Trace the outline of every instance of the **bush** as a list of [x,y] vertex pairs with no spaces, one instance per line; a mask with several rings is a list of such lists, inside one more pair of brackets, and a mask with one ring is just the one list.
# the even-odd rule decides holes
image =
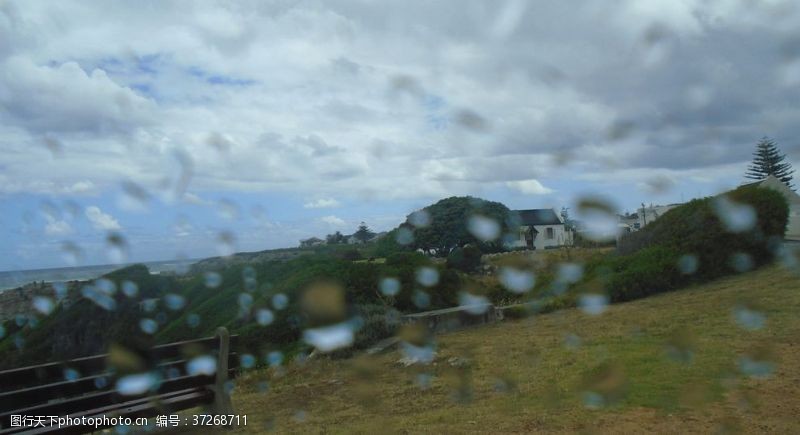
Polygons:
[[[742,270],[732,261],[734,254],[749,259],[754,268],[767,263],[773,259],[773,242],[782,238],[788,218],[788,206],[783,196],[778,192],[752,186],[746,186],[719,196],[695,200],[671,210],[639,232],[633,233],[621,239],[617,251],[619,255],[605,262],[611,272],[607,279],[606,288],[612,301],[624,301],[670,290],[691,282],[702,282]],[[739,232],[735,232],[723,221],[733,218],[746,223],[750,212],[755,213],[755,223],[749,228],[744,225]],[[696,271],[691,267],[681,271],[678,265],[684,255],[697,265]]]
[[462,272],[469,273],[476,271],[481,263],[482,252],[477,247],[470,245],[463,248],[457,248],[450,252],[446,261],[446,267],[462,271]]
[[356,249],[348,249],[342,251],[338,253],[338,257],[344,260],[351,261],[355,261],[360,260],[363,258],[361,253]]
[[528,317],[531,313],[531,310],[527,306],[523,305],[515,305],[503,309],[502,311],[505,319],[520,319]]

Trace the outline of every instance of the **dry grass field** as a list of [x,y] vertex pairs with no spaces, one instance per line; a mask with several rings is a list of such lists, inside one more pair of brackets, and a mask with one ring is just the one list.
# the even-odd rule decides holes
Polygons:
[[360,355],[346,360],[316,360],[275,369],[261,369],[242,375],[232,396],[237,413],[248,415],[248,425],[236,432],[261,433],[270,430],[280,433],[707,433],[753,432],[800,433],[800,277],[775,265],[761,270],[629,303],[610,306],[603,314],[592,316],[574,309],[441,335],[436,338],[436,359],[428,365],[405,367],[397,361],[403,356],[396,350],[377,356]]

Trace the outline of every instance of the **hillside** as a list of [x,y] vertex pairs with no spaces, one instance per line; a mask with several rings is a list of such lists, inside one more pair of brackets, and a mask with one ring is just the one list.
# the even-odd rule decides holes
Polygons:
[[717,280],[708,284],[609,307],[604,313],[594,317],[575,309],[453,333],[437,337],[438,352],[432,365],[404,367],[396,362],[402,357],[396,350],[376,357],[363,355],[349,360],[323,360],[288,365],[286,369],[261,369],[241,376],[232,395],[237,412],[248,415],[248,427],[238,431],[259,432],[270,426],[278,432],[305,433],[367,433],[405,431],[413,433],[530,432],[575,431],[627,433],[640,432],[701,433],[739,429],[750,432],[792,433],[800,407],[800,400],[795,393],[800,381],[800,350],[796,341],[800,333],[800,277],[776,265],[753,272]]

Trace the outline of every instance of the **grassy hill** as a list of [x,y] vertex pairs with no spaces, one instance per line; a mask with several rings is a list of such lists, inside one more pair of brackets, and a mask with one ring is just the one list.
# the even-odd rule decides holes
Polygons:
[[249,372],[240,378],[232,396],[237,413],[248,415],[248,426],[237,431],[262,432],[267,428],[286,433],[453,433],[500,432],[701,433],[734,431],[796,433],[800,399],[796,393],[800,385],[800,277],[776,265],[760,270],[637,301],[609,306],[605,312],[595,317],[574,309],[437,336],[437,355],[432,365],[403,367],[398,350],[377,356],[362,355],[348,360],[320,360]]

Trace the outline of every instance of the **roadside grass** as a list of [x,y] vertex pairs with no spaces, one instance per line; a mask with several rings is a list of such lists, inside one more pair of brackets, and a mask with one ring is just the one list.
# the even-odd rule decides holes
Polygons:
[[[237,381],[232,400],[237,413],[248,415],[248,425],[237,431],[259,433],[271,428],[278,433],[521,433],[546,432],[645,433],[705,433],[725,430],[789,433],[800,431],[800,326],[800,277],[778,266],[771,267],[632,302],[609,306],[603,314],[592,316],[574,308],[525,319],[500,323],[437,336],[437,357],[431,365],[404,367],[396,362],[402,357],[397,350],[378,356],[359,355],[347,360],[314,360],[277,369],[258,369],[242,375]],[[759,322],[736,323],[736,306],[748,306],[753,314],[764,316],[763,328],[748,330]],[[743,374],[741,364],[747,358],[775,369],[761,378]]]

